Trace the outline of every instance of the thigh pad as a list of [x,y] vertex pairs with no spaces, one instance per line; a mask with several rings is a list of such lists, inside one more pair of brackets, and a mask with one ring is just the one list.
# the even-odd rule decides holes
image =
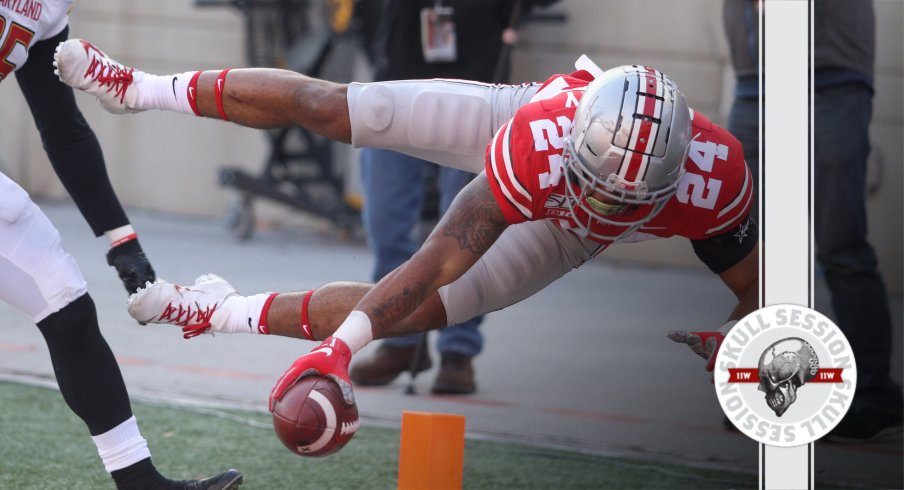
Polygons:
[[538,84],[508,85],[497,85],[459,80],[434,79],[430,80],[409,80],[350,84],[347,95],[352,134],[352,144],[357,147],[372,147],[398,151],[442,165],[476,173],[483,171],[486,146],[497,129],[512,117],[520,106],[528,102],[538,88]]

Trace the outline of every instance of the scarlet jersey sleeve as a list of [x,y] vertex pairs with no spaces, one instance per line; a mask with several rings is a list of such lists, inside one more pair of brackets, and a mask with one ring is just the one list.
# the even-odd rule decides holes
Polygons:
[[498,204],[508,222],[514,224],[534,219],[532,195],[523,181],[525,172],[522,166],[523,160],[515,157],[511,143],[512,139],[511,130],[515,120],[514,118],[499,129],[487,148],[486,169],[487,177]]

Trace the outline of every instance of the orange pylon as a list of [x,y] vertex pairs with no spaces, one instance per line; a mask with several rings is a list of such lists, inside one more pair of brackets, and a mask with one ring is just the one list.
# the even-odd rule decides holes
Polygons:
[[457,415],[405,411],[402,416],[398,485],[398,490],[453,490],[462,488],[465,416]]

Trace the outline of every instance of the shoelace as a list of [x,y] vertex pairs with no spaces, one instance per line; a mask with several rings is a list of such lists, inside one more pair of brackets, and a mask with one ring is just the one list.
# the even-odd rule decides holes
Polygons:
[[[101,87],[108,87],[107,92],[114,91],[114,96],[119,97],[120,103],[124,103],[124,96],[126,91],[133,81],[133,74],[134,68],[127,68],[112,63],[106,62],[94,55],[84,76],[91,77],[97,81]],[[95,76],[95,71],[99,69],[99,71]]]
[[181,326],[183,333],[183,339],[189,339],[195,337],[204,333],[211,328],[211,318],[217,307],[218,303],[203,309],[196,303],[194,309],[189,305],[186,309],[181,305],[175,308],[171,302],[164,309],[158,319],[173,324]]

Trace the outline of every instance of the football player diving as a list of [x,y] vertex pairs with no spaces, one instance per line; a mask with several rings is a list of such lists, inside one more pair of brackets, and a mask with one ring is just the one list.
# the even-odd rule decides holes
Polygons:
[[299,125],[337,141],[394,150],[478,174],[460,193],[418,253],[376,284],[336,282],[297,292],[239,295],[225,280],[212,274],[199,277],[193,286],[184,287],[159,280],[130,297],[129,313],[141,322],[181,325],[185,339],[207,332],[274,334],[324,342],[290,366],[272,390],[271,406],[299,379],[316,373],[336,379],[350,404],[354,399],[347,372],[351,357],[373,339],[438,328],[518,303],[604,251],[610,245],[679,235],[690,239],[696,254],[739,299],[722,328],[713,332],[669,332],[669,336],[711,361],[722,336],[735,321],[756,308],[758,300],[758,229],[748,216],[754,193],[739,141],[689,106],[675,83],[660,71],[644,66],[622,66],[603,71],[584,56],[576,64],[577,72],[554,75],[541,84],[494,85],[455,80],[424,80],[338,84],[279,69],[244,69],[188,72],[160,77],[121,65],[86,41],[71,40],[58,46],[56,64],[63,82],[91,94],[111,113],[126,113],[157,109],[222,119],[248,127],[271,128]]

